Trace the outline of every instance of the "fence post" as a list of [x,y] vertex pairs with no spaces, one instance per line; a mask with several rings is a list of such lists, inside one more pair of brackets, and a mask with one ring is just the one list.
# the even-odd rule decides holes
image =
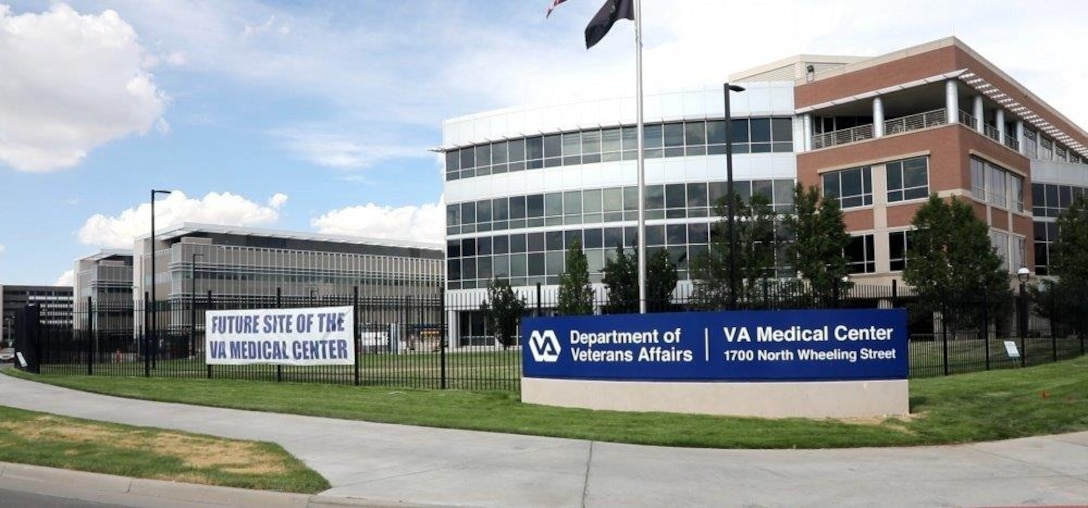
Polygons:
[[1051,327],[1052,348],[1053,358],[1053,362],[1058,362],[1057,341],[1057,334],[1053,332],[1053,327]]
[[892,307],[896,309],[899,305],[898,298],[898,294],[897,279],[892,279]]
[[150,344],[151,340],[150,335],[151,311],[149,308],[149,301],[150,297],[149,292],[145,291],[143,304],[144,312],[144,329],[143,338],[144,348],[145,377],[150,377],[151,361],[151,357]]
[[941,310],[941,318],[940,320],[942,332],[942,353],[943,373],[946,377],[950,371],[949,366],[948,335],[948,321],[946,299],[944,295],[942,295],[940,304]]
[[984,288],[983,292],[982,327],[984,341],[985,357],[985,368],[987,371],[991,370],[991,359],[989,331],[989,305],[988,290]]
[[535,287],[536,291],[536,296],[535,317],[540,317],[542,314],[542,285],[538,282]]
[[[207,290],[206,308],[206,312],[212,309],[212,289]],[[206,363],[207,378],[210,379],[212,378],[212,365]],[[205,358],[207,358],[207,338],[208,330],[205,326],[205,344],[204,348],[205,352]],[[205,314],[205,321],[206,319],[207,314]]]
[[30,303],[23,310],[21,314],[16,314],[18,326],[18,332],[15,338],[15,350],[27,352],[23,359],[26,360],[26,367],[22,367],[22,363],[16,359],[14,364],[22,370],[33,374],[41,374],[41,307],[34,303]]
[[832,306],[836,309],[840,308],[840,280],[837,278],[833,278],[833,282],[832,289],[833,292],[832,297],[833,301]]
[[440,389],[447,389],[447,368],[446,347],[448,339],[446,306],[445,303],[445,288],[440,283],[439,288],[440,312],[440,330],[441,330],[439,347],[440,351]]
[[93,358],[95,349],[95,339],[94,314],[92,307],[92,297],[86,297],[87,304],[86,308],[87,316],[87,375],[89,376],[93,375]]
[[[278,309],[282,308],[282,288],[277,286],[276,291],[276,301],[275,299],[276,308]],[[276,365],[276,382],[283,382],[283,376],[282,365]]]
[[357,285],[353,287],[352,311],[353,317],[353,339],[355,352],[354,357],[354,374],[353,383],[356,387],[360,385],[360,354],[361,350],[358,315],[359,295],[359,289]]

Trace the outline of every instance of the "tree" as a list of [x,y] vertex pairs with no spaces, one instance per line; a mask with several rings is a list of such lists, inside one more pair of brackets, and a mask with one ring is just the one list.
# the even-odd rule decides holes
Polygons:
[[607,259],[602,272],[602,281],[606,287],[608,300],[603,311],[607,313],[631,313],[638,312],[639,307],[638,272],[637,253],[627,254],[621,246],[617,245],[614,258]]
[[905,281],[916,289],[923,304],[934,310],[943,297],[945,303],[970,299],[985,290],[990,301],[1004,301],[1009,293],[1008,271],[1002,267],[1004,263],[990,243],[988,225],[975,216],[971,203],[954,198],[949,202],[931,194],[928,202],[917,211],[912,222],[915,230],[910,239],[907,255],[908,259],[903,275]]
[[558,292],[558,314],[563,315],[580,315],[593,314],[593,290],[589,280],[588,265],[587,257],[581,247],[579,240],[575,238],[568,249],[566,257],[566,269],[560,276],[560,284]]
[[514,344],[517,333],[518,325],[526,307],[526,300],[515,292],[506,279],[493,278],[488,284],[487,290],[488,298],[480,307],[485,314],[488,330],[497,337],[505,350]]
[[[773,272],[775,265],[775,255],[780,239],[777,222],[777,215],[772,209],[768,198],[757,193],[745,204],[738,195],[733,197],[737,211],[734,224],[737,248],[735,263],[738,300],[746,300],[749,305],[762,296],[758,290],[758,282]],[[720,309],[728,307],[730,299],[730,241],[728,231],[727,207],[724,199],[717,204],[716,211],[722,218],[715,224],[709,252],[692,259],[691,267],[694,289],[692,300],[696,307],[706,309]]]
[[806,279],[815,297],[826,302],[832,297],[836,283],[847,275],[847,261],[843,254],[851,240],[846,228],[838,200],[833,198],[823,198],[817,186],[806,187],[799,183],[794,190],[794,213],[783,218],[784,225],[794,238],[785,251],[791,266],[799,272],[802,278]]
[[1052,255],[1049,263],[1054,275],[1059,276],[1062,283],[1084,287],[1088,282],[1088,198],[1080,196],[1067,209],[1060,214],[1057,223],[1059,232],[1058,237],[1052,246]]
[[677,268],[670,258],[668,252],[664,249],[658,249],[648,259],[646,268],[647,272],[647,311],[652,312],[661,312],[671,310],[671,296],[676,287],[678,280]]
[[[617,246],[615,257],[607,260],[604,268],[602,281],[605,285],[608,295],[608,302],[602,310],[606,313],[634,313],[639,311],[638,262],[637,252],[626,253],[622,247]],[[671,297],[678,281],[677,269],[665,249],[659,249],[647,260],[646,287],[647,310],[651,312],[665,311],[671,309]]]

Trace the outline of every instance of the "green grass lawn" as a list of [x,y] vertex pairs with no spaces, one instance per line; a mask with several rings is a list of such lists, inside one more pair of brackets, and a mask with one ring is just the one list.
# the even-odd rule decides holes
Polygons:
[[817,448],[914,445],[956,443],[1088,430],[1088,357],[1024,369],[1015,368],[946,377],[911,380],[911,417],[852,423],[834,420],[741,418],[657,413],[632,413],[559,408],[522,404],[512,392],[476,392],[453,390],[423,390],[227,380],[60,375],[22,376],[66,387],[119,396],[202,405],[358,420],[668,446],[723,448]]

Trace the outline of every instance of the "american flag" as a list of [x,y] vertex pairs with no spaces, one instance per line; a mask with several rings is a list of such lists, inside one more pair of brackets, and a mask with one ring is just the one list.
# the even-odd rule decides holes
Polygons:
[[546,18],[550,16],[551,13],[557,6],[566,1],[567,0],[552,0],[552,2],[548,9],[546,14]]

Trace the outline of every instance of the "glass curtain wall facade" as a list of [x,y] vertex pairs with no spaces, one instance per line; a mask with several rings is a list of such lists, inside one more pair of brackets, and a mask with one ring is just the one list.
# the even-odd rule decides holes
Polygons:
[[[407,243],[401,244],[330,235],[306,235],[280,232],[187,224],[157,236],[156,268],[159,272],[156,278],[158,308],[171,316],[158,328],[168,333],[188,331],[191,309],[197,309],[196,324],[203,323],[203,310],[228,303],[234,307],[275,308],[278,301],[293,306],[329,306],[350,305],[357,287],[361,306],[386,307],[392,312],[407,299],[436,296],[441,288],[443,277],[443,254],[440,248]],[[149,258],[143,254],[144,286],[150,285]],[[367,313],[370,319],[381,320],[382,313]]]
[[[470,308],[482,301],[489,279],[506,279],[532,302],[537,284],[553,291],[565,269],[566,251],[577,239],[587,256],[591,281],[601,289],[602,269],[619,247],[634,253],[638,244],[637,130],[625,99],[606,100],[510,109],[449,120],[444,123],[446,226],[446,283],[457,308]],[[734,154],[734,190],[746,201],[757,194],[765,197],[777,213],[791,213],[796,173],[794,153],[797,124],[793,115],[792,82],[755,83],[732,100],[732,138],[727,141],[722,90],[716,86],[648,96],[643,140],[646,171],[643,201],[646,224],[645,241],[647,256],[664,249],[678,268],[682,286],[688,284],[690,261],[711,249],[716,226],[724,218],[716,206],[725,199],[727,185],[726,144],[729,140]],[[451,328],[465,335],[484,335],[482,317],[462,311]]]
[[73,324],[76,329],[88,330],[127,329],[132,327],[133,312],[133,255],[131,250],[103,250],[97,254],[78,260],[75,267],[75,308],[79,310],[73,315]]

